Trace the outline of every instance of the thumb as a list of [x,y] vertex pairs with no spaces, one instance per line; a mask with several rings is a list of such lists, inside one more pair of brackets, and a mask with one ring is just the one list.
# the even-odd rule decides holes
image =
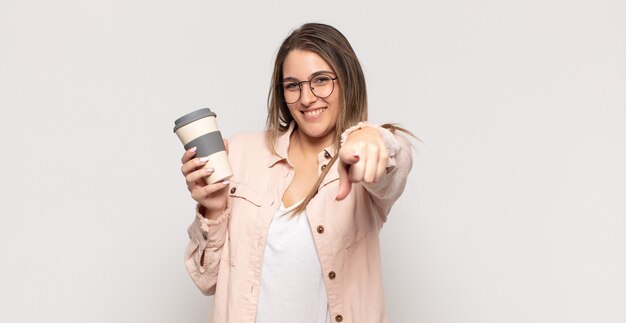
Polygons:
[[228,155],[229,151],[228,141],[227,139],[223,139],[223,143],[224,143],[225,150],[227,153]]
[[352,184],[348,177],[348,173],[350,165],[346,164],[340,160],[338,165],[339,181],[339,189],[335,199],[338,201],[345,199],[350,192]]

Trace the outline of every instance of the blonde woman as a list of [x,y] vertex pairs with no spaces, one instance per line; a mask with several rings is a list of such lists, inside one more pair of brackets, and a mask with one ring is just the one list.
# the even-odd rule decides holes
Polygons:
[[205,295],[215,295],[212,318],[215,323],[279,323],[284,322],[319,323],[340,322],[349,323],[387,322],[382,282],[379,233],[393,204],[402,193],[412,164],[411,150],[407,141],[396,132],[405,130],[389,125],[379,126],[367,123],[367,105],[366,86],[361,66],[348,40],[335,28],[322,24],[305,24],[290,34],[283,42],[277,54],[269,94],[266,132],[235,135],[226,143],[234,173],[230,180],[209,185],[202,179],[211,173],[201,168],[208,160],[195,157],[194,147],[183,154],[182,170],[192,197],[197,202],[196,216],[188,231],[190,239],[185,255],[185,263],[192,280]]

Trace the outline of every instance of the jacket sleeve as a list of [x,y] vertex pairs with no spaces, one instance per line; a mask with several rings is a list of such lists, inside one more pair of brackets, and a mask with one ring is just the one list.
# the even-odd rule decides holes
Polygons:
[[225,241],[227,240],[227,235],[228,221],[231,210],[230,208],[231,202],[229,197],[226,210],[221,215],[214,219],[207,219],[199,212],[200,204],[196,204],[196,213],[194,221],[188,228],[188,233],[190,240],[187,245],[184,257],[186,268],[191,278],[198,288],[206,295],[213,295],[215,291],[221,256]]
[[387,164],[386,172],[377,183],[363,183],[359,184],[367,191],[377,215],[379,228],[387,220],[387,216],[396,200],[400,197],[405,188],[408,176],[413,164],[412,155],[412,148],[408,140],[397,131],[393,133],[389,130],[380,126],[371,124],[366,122],[358,122],[360,123],[346,130],[341,136],[341,143],[345,142],[349,134],[354,131],[362,128],[369,127],[378,129],[385,143],[389,157]]

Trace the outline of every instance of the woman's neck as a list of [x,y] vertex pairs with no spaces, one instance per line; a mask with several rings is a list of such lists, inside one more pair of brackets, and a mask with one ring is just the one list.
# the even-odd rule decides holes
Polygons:
[[317,156],[318,153],[326,147],[331,145],[333,141],[334,137],[334,133],[330,133],[323,137],[317,138],[304,135],[299,129],[295,129],[293,133],[290,138],[290,151],[295,148],[295,152],[296,151],[306,156]]

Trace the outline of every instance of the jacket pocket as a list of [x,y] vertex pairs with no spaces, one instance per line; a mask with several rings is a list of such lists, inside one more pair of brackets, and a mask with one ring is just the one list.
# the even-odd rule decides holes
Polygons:
[[[249,186],[244,183],[238,182],[231,182],[229,194],[232,199],[232,203],[233,210],[243,201],[247,202],[258,208],[262,205],[260,195],[253,189]],[[236,210],[237,212],[240,210]]]
[[260,195],[256,189],[244,183],[231,179],[231,184],[229,188],[229,197],[231,205],[231,213],[229,221],[229,237],[227,242],[229,246],[228,261],[230,261],[232,267],[236,267],[247,261],[247,259],[239,259],[240,252],[241,248],[249,248],[252,230],[256,222],[257,215],[263,204],[262,195]]
[[335,180],[330,182],[319,191],[324,200],[333,202],[327,204],[331,206],[326,210],[327,214],[333,214],[327,217],[328,224],[337,229],[342,239],[342,247],[348,249],[360,243],[368,234],[377,229],[372,213],[373,212],[369,197],[360,184],[353,184],[351,191],[345,199],[336,203],[334,199],[339,189],[339,181]]

